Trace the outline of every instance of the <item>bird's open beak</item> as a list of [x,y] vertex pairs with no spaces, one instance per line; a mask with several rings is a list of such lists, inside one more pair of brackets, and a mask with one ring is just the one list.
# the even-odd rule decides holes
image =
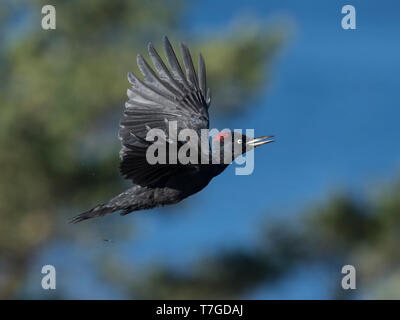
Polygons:
[[259,146],[262,145],[272,142],[276,141],[272,139],[270,139],[274,137],[272,136],[265,136],[256,138],[253,139],[248,141],[247,144],[248,145],[254,147],[254,148]]

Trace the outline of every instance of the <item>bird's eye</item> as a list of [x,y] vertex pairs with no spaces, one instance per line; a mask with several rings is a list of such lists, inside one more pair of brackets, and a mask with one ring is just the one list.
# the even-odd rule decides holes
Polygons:
[[241,138],[240,140],[239,138],[237,141],[238,144],[241,144],[242,142]]

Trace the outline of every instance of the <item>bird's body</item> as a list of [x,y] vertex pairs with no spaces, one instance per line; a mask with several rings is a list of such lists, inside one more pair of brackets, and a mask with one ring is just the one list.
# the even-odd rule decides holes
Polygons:
[[[197,147],[198,153],[198,162],[182,163],[149,163],[147,151],[152,143],[145,138],[151,129],[160,129],[166,131],[170,123],[174,122],[178,133],[186,129],[190,129],[200,137],[202,129],[209,129],[209,120],[208,109],[211,101],[210,91],[206,86],[206,73],[204,59],[200,54],[197,77],[188,48],[181,44],[183,62],[185,69],[184,73],[166,36],[164,40],[166,55],[170,67],[170,71],[150,43],[148,47],[149,54],[157,74],[149,66],[142,56],[138,55],[137,62],[145,80],[141,80],[129,72],[128,79],[132,86],[127,92],[129,99],[125,106],[125,110],[120,122],[119,137],[122,143],[120,171],[122,175],[133,182],[133,186],[104,204],[98,206],[73,218],[71,222],[78,222],[95,217],[103,216],[113,212],[120,211],[124,215],[134,211],[153,208],[159,206],[174,204],[198,192],[208,185],[212,178],[220,174],[229,164],[219,161],[213,162],[214,158],[223,156],[225,151],[229,150],[233,152],[232,160],[241,154],[259,145],[271,142],[264,137],[250,140],[244,135],[238,136],[221,132],[216,139],[224,145],[217,153],[211,150],[209,142],[204,146],[197,142],[193,143],[191,139],[182,141],[173,136],[170,132],[166,133],[164,139],[167,146],[167,156],[171,153],[169,148],[175,143],[178,147],[187,146]],[[209,163],[204,163],[200,161],[204,154]]]

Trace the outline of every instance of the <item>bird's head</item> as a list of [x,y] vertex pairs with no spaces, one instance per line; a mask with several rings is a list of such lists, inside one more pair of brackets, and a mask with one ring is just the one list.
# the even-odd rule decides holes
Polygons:
[[213,137],[213,145],[219,145],[220,151],[221,153],[226,152],[232,152],[233,157],[231,158],[233,159],[259,146],[273,142],[273,136],[264,136],[255,138],[247,137],[246,135],[240,134],[236,132],[222,132]]

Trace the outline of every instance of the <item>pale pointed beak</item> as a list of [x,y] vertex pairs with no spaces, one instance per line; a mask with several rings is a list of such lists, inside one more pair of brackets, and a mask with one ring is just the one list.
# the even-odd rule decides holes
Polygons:
[[262,145],[276,141],[273,139],[271,139],[275,136],[264,136],[262,137],[255,138],[253,139],[248,141],[247,144],[248,145],[254,147],[254,148],[259,146]]

